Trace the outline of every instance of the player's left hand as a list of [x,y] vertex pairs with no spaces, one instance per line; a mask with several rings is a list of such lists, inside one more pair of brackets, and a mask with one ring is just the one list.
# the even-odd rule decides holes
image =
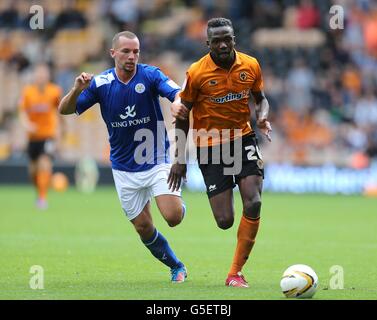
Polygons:
[[182,104],[180,99],[176,99],[171,105],[171,112],[173,117],[182,120],[187,120],[189,115],[189,109],[183,104]]
[[167,181],[169,186],[169,189],[174,192],[174,191],[178,191],[181,185],[182,181],[186,181],[186,176],[187,168],[186,164],[184,164],[174,163],[171,168]]
[[271,125],[269,121],[266,120],[268,119],[258,119],[257,121],[257,125],[259,129],[266,137],[270,143],[272,140],[270,134],[272,131]]

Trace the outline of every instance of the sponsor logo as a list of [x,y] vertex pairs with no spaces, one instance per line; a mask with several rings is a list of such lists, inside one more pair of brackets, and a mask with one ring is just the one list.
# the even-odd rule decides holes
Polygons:
[[217,186],[215,185],[210,185],[208,189],[209,189],[209,192],[211,192],[217,189]]
[[97,88],[101,86],[106,84],[110,84],[113,80],[115,80],[114,76],[111,72],[104,75],[100,75],[95,77],[94,80]]
[[127,106],[125,109],[126,114],[125,112],[125,114],[120,114],[120,118],[123,120],[127,119],[128,117],[132,117],[132,118],[136,116],[136,112],[134,111],[135,107],[135,105],[131,106]]
[[140,83],[139,83],[135,85],[135,91],[140,94],[144,92],[145,91],[145,87],[144,84]]
[[210,101],[212,102],[221,104],[233,101],[240,100],[241,100],[249,95],[248,90],[243,90],[242,92],[238,93],[229,93],[225,96],[221,97],[210,97]]

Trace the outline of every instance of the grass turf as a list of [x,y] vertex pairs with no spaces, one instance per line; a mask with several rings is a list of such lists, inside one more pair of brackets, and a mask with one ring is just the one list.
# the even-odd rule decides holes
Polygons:
[[[226,231],[218,229],[212,216],[206,195],[184,191],[183,195],[188,209],[187,215],[182,224],[170,229],[153,206],[153,215],[156,226],[166,237],[177,254],[187,266],[189,274],[188,281],[182,284],[170,284],[169,270],[152,256],[142,244],[132,226],[124,217],[114,187],[101,187],[94,193],[89,195],[78,193],[73,187],[64,193],[50,192],[48,211],[39,211],[34,208],[34,192],[31,187],[1,186],[0,191],[0,299],[195,299],[218,300],[241,299],[284,299],[279,286],[281,275],[288,266],[298,263],[308,264],[318,273],[320,285],[314,299],[377,299],[377,276],[375,269],[377,262],[377,199],[354,196],[298,195],[286,194],[264,194],[263,199],[261,227],[254,250],[243,271],[251,287],[247,289],[227,288],[224,283],[234,251],[238,223],[242,209],[239,194],[235,194],[236,217],[234,226]],[[330,268],[334,265],[340,265],[344,271],[344,290],[334,290],[330,289]],[[44,290],[31,290],[29,283],[33,275],[29,269],[35,265],[42,266],[44,271]]]

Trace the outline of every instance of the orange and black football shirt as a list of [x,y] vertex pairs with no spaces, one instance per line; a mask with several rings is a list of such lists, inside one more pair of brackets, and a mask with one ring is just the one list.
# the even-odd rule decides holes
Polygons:
[[[223,69],[215,64],[209,53],[198,61],[191,65],[186,74],[186,79],[180,94],[182,100],[193,103],[192,111],[194,135],[194,140],[199,147],[209,145],[216,145],[253,132],[250,122],[250,117],[249,100],[251,92],[263,91],[263,82],[260,65],[254,57],[235,51],[236,57],[235,61],[230,70]],[[222,132],[227,132],[226,129],[231,130],[226,135]],[[202,139],[203,135],[206,139]]]
[[20,109],[25,112],[32,123],[36,125],[37,130],[34,132],[29,134],[29,140],[34,141],[43,140],[55,137],[57,132],[58,115],[57,110],[61,96],[61,91],[60,87],[52,83],[48,83],[42,90],[35,85],[29,85],[24,88],[21,95],[20,104]]

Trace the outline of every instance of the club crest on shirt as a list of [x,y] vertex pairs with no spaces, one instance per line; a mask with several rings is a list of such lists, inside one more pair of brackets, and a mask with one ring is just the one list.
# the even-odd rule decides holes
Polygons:
[[145,90],[145,86],[141,83],[139,83],[135,85],[135,91],[140,94],[144,92]]
[[246,72],[240,72],[240,76],[239,74],[240,80],[245,81],[247,79],[247,75]]

